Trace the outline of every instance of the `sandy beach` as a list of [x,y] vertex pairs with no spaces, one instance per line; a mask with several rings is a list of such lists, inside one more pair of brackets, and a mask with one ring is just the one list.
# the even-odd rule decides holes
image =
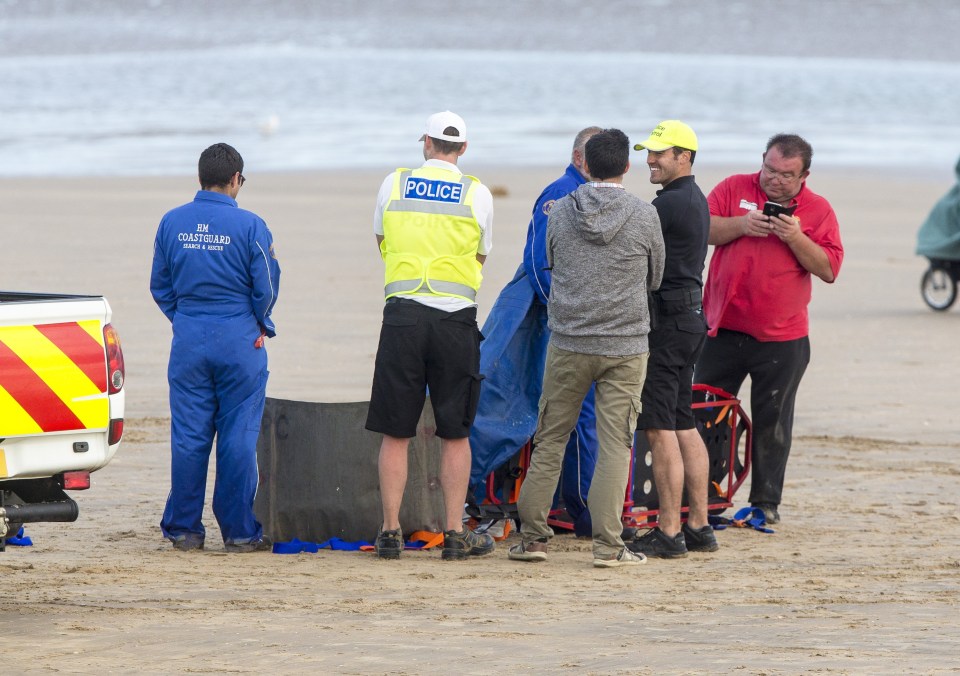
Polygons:
[[[508,561],[504,542],[493,556],[456,564],[441,563],[437,552],[409,553],[393,564],[363,553],[225,555],[208,506],[208,551],[176,554],[160,536],[158,523],[170,481],[166,365],[171,330],[147,290],[153,238],[162,213],[194,196],[196,178],[0,179],[0,220],[7,235],[0,289],[104,294],[111,304],[127,362],[127,421],[123,445],[112,464],[94,475],[91,491],[75,494],[82,511],[76,524],[35,524],[27,529],[36,544],[0,553],[0,629],[8,638],[3,673],[297,673],[396,674],[436,672],[485,673],[954,673],[960,670],[960,415],[956,401],[960,308],[937,314],[923,305],[918,288],[925,261],[913,254],[918,225],[953,181],[952,165],[919,173],[818,167],[815,161],[809,185],[832,201],[840,220],[847,258],[835,285],[815,283],[811,317],[812,361],[798,395],[795,441],[776,533],[731,528],[718,533],[720,552],[607,572],[590,568],[590,542],[564,535],[554,539],[547,563],[534,565]],[[264,216],[273,231],[283,272],[275,318],[279,336],[268,343],[271,375],[267,396],[306,401],[363,401],[368,398],[382,305],[382,268],[370,226],[374,197],[385,170],[249,175],[239,204]],[[462,166],[495,190],[495,238],[479,300],[481,321],[520,261],[531,206],[542,187],[563,169],[476,167],[465,161]],[[755,165],[694,167],[705,193],[727,174],[759,169],[759,147]],[[626,186],[647,200],[655,196],[639,154]],[[744,506],[748,489],[740,489],[736,506]]]

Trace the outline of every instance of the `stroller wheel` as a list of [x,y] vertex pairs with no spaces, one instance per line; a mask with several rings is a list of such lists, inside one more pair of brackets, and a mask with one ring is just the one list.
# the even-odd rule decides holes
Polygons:
[[923,275],[921,283],[921,295],[928,306],[937,311],[944,311],[950,308],[956,300],[957,292],[956,282],[948,270],[941,267],[931,266]]

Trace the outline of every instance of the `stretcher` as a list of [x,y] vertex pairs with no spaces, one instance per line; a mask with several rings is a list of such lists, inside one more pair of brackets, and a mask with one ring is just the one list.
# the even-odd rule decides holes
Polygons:
[[[747,478],[751,467],[752,427],[739,399],[721,389],[701,384],[693,384],[694,399],[693,408],[699,431],[708,450],[710,483],[709,512],[716,515],[733,506],[734,495]],[[517,503],[523,480],[530,465],[530,459],[535,450],[529,440],[504,466],[490,473],[486,481],[486,496],[482,503],[467,505],[467,511],[477,522],[476,529],[483,532],[502,521],[518,520]],[[631,453],[631,468],[624,499],[623,520],[625,529],[651,528],[656,525],[659,506],[650,451],[643,433],[637,433]],[[555,529],[573,530],[574,526],[561,503],[549,512],[548,524]],[[684,497],[681,518],[686,520],[687,506]],[[503,538],[510,532],[508,524],[504,529]]]
[[[699,431],[708,451],[710,487],[708,498],[708,509],[711,514],[719,514],[733,506],[733,497],[748,475],[751,467],[752,427],[739,399],[721,389],[695,383],[693,408]],[[646,443],[645,434],[637,434],[624,508],[623,518],[625,527],[654,528],[659,511],[650,450]],[[685,521],[688,509],[685,495],[680,517]]]

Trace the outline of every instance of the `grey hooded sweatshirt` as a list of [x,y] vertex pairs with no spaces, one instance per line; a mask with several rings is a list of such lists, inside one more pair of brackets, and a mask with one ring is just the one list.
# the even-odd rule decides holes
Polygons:
[[650,330],[648,292],[659,288],[664,266],[665,250],[657,210],[650,204],[618,187],[595,187],[588,183],[556,202],[549,213],[546,244],[548,261],[552,267],[552,280],[548,306],[548,325],[552,332],[550,342],[557,348],[578,353],[609,356],[626,356],[648,352],[647,334]]

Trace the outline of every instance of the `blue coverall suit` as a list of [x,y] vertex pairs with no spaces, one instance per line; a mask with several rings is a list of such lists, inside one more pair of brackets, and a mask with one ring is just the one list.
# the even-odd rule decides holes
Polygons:
[[[548,213],[554,202],[572,192],[586,181],[574,165],[570,164],[563,175],[545,188],[535,203],[528,230],[522,265],[518,269],[513,280],[501,292],[482,329],[485,339],[481,344],[481,372],[485,376],[470,441],[473,454],[471,485],[480,485],[489,472],[501,466],[523,446],[535,432],[549,332],[547,325],[547,306],[550,290],[550,274],[546,254],[546,236]],[[591,533],[586,500],[597,456],[596,422],[594,408],[594,392],[592,387],[584,402],[577,425],[571,435],[564,458],[560,492],[569,515],[575,520],[577,532]]]
[[156,235],[150,290],[157,304],[172,323],[173,339],[167,374],[170,388],[172,467],[171,488],[161,522],[162,535],[173,541],[183,537],[202,541],[206,532],[201,521],[210,451],[216,433],[217,455],[213,510],[226,544],[242,544],[261,540],[262,528],[252,512],[258,481],[256,446],[263,412],[268,371],[266,350],[255,345],[262,333],[272,338],[276,331],[270,316],[278,294],[280,271],[267,224],[255,214],[238,208],[236,200],[219,192],[199,190],[194,200],[165,214]]

